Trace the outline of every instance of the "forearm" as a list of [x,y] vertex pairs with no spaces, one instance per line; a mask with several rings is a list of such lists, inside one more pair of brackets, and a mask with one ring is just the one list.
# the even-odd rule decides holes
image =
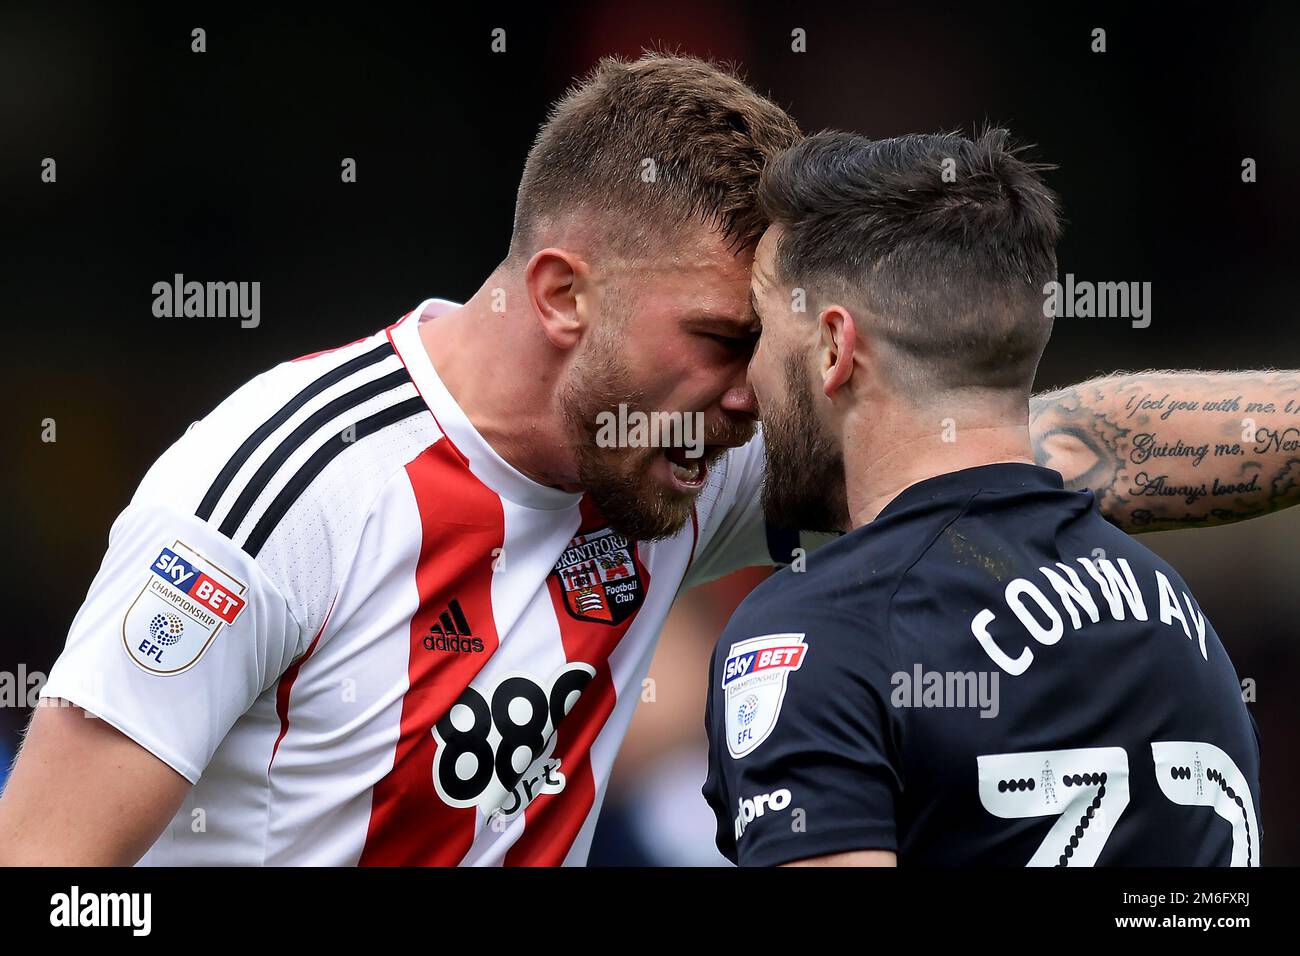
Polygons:
[[1122,528],[1135,532],[1226,523],[1270,513],[1300,502],[1300,371],[1199,372],[1195,371],[1155,371],[1105,376],[1030,398],[1030,437],[1038,463],[1061,472],[1067,488],[1093,491],[1103,515]]

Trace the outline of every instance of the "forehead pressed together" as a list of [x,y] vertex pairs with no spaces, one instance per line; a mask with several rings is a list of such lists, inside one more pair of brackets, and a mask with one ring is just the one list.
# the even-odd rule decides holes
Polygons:
[[[556,104],[530,150],[519,190],[509,256],[501,266],[502,279],[532,305],[540,327],[539,377],[548,381],[566,433],[535,471],[544,481],[587,490],[630,537],[659,538],[682,529],[718,455],[752,437],[759,417],[767,420],[769,486],[778,489],[781,463],[805,476],[804,488],[826,487],[823,512],[785,515],[837,526],[841,515],[837,421],[851,404],[879,402],[870,389],[887,385],[919,402],[972,391],[1002,395],[1007,402],[1025,398],[1051,324],[1038,307],[1038,288],[1054,276],[1057,215],[1052,193],[999,129],[969,139],[948,133],[873,141],[847,132],[804,136],[786,112],[727,71],[689,58],[648,56],[634,62],[606,60]],[[610,442],[600,423],[629,411],[695,417],[704,447],[636,447],[635,441]]]

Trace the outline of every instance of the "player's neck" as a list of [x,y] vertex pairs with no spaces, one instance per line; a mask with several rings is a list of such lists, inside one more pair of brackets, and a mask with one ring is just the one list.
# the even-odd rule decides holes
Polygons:
[[515,318],[492,308],[499,296],[495,277],[491,277],[462,307],[421,325],[421,339],[441,380],[475,428],[496,453],[518,471],[537,482],[571,491],[581,490],[554,479],[555,463],[545,460],[546,450],[566,447],[560,417],[554,405],[555,383],[550,375],[529,365],[530,348],[529,329],[514,327]]
[[1027,420],[1006,420],[998,416],[968,417],[965,423],[939,417],[894,415],[884,422],[864,423],[861,440],[845,442],[845,471],[850,528],[857,528],[872,521],[904,489],[926,479],[972,467],[1003,462],[1034,463]]

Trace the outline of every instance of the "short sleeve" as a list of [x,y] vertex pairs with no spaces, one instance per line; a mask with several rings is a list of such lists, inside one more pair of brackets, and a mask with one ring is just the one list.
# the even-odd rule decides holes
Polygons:
[[171,507],[137,501],[119,515],[111,530],[108,550],[40,696],[68,700],[114,726],[194,783],[235,721],[275,682],[300,651],[302,632],[284,599],[253,560],[208,523]]
[[719,462],[718,481],[702,495],[698,510],[701,516],[700,538],[695,557],[684,581],[684,588],[696,586],[746,567],[789,564],[808,553],[838,536],[829,534],[789,531],[769,526],[764,518],[761,500],[765,468],[763,435],[760,427],[754,439],[742,447],[732,450]]
[[902,785],[882,681],[886,667],[884,643],[861,631],[863,626],[815,614],[802,629],[783,629],[750,622],[792,620],[790,609],[764,616],[763,608],[780,589],[768,592],[759,607],[744,607],[725,632],[713,659],[706,718],[709,740],[709,770],[704,793],[716,816],[718,850],[740,865],[769,866],[836,853],[868,849],[897,850],[895,814]]

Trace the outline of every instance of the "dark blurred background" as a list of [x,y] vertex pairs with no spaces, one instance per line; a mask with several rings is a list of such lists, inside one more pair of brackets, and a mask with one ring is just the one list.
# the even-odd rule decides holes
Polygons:
[[[397,16],[354,5],[337,18],[314,12],[235,12],[226,4],[179,10],[0,4],[0,311],[3,321],[5,567],[0,673],[48,671],[105,549],[109,526],[156,455],[239,384],[280,360],[353,340],[389,323],[427,296],[467,297],[505,253],[521,162],[549,103],[603,54],[636,55],[649,43],[735,62],[811,131],[831,126],[881,136],[1003,122],[1060,168],[1048,177],[1063,197],[1068,221],[1059,269],[1099,281],[1152,281],[1153,324],[1141,330],[1120,319],[1060,319],[1038,380],[1044,389],[1114,369],[1300,367],[1294,280],[1300,66],[1296,55],[1300,10],[1292,6],[1163,5],[1148,12],[1066,3],[1025,10],[1000,5],[552,3],[528,13],[452,11],[431,3]],[[1300,660],[1297,511],[1226,528],[1148,536],[1147,542],[1177,565],[1210,615],[1244,678],[1255,679],[1264,758],[1265,863],[1300,863],[1300,822],[1288,806],[1300,765]],[[731,608],[765,572],[749,571],[690,595],[674,612],[655,662],[656,702],[642,704],[617,767],[592,862],[718,863],[699,786],[703,773],[702,710],[708,649]],[[261,326],[244,330],[237,319],[155,319],[151,286],[178,273],[189,279],[262,282]],[[29,711],[0,705],[0,761],[5,766]],[[342,158],[357,159],[357,183],[340,183]],[[192,28],[207,30],[207,53],[190,53]],[[57,183],[40,182],[43,158],[57,160]],[[1258,182],[1242,183],[1241,162],[1256,159]],[[1093,28],[1106,29],[1106,53],[1091,53]],[[57,442],[41,442],[43,419],[56,420]],[[506,52],[491,52],[492,29],[505,29]],[[791,51],[794,29],[806,30],[807,52]]]

